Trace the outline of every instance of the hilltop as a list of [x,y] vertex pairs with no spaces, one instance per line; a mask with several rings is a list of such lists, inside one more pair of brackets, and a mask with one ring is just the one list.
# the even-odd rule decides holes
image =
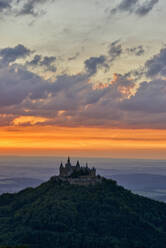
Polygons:
[[102,178],[102,182],[94,185],[80,186],[82,185],[73,185],[66,181],[58,180],[59,181],[51,180],[42,184],[36,188],[28,188],[16,194],[3,194],[0,198],[0,246],[18,246],[26,245],[31,248],[35,247],[42,248],[122,248],[165,248],[166,240],[166,204],[135,195],[122,187],[118,186],[115,181]]

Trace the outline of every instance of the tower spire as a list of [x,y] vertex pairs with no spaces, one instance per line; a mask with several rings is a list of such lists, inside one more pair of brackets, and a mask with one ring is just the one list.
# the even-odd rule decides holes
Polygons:
[[67,161],[66,165],[67,167],[71,167],[71,163],[69,155]]
[[77,167],[81,168],[80,167],[79,159],[76,164],[76,168]]

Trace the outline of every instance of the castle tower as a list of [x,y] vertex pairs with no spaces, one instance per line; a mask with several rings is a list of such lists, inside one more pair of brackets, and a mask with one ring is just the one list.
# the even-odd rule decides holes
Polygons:
[[79,161],[77,161],[76,166],[76,167],[80,168],[80,164]]
[[66,165],[67,167],[71,167],[70,157],[68,157]]
[[95,177],[96,175],[96,169],[93,167],[91,171],[91,176]]
[[60,175],[61,176],[63,176],[64,171],[64,167],[62,163],[62,161],[59,169]]
[[79,161],[77,161],[75,169],[77,170],[75,171],[79,171],[81,167]]

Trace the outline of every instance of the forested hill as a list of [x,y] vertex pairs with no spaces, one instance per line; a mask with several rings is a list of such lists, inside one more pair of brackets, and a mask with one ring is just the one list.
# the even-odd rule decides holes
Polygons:
[[0,247],[11,246],[9,247],[24,246],[38,248],[166,248],[166,204],[158,202],[133,194],[129,191],[117,185],[115,181],[103,179],[103,182],[94,186],[85,186],[71,185],[66,182],[55,182],[51,180],[34,189],[29,188],[16,194],[5,194],[0,197]]

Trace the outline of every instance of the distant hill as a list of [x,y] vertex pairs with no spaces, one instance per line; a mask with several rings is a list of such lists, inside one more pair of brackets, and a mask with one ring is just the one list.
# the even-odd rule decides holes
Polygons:
[[0,194],[5,193],[14,193],[19,191],[25,188],[30,187],[35,187],[41,184],[43,181],[39,179],[35,178],[21,178],[17,177],[15,178],[10,178],[0,179]]
[[166,248],[166,204],[135,195],[129,191],[117,185],[115,181],[109,179],[103,179],[102,183],[91,186],[87,186],[71,185],[66,182],[50,180],[34,189],[28,188],[16,194],[3,194],[0,198],[0,246],[3,247],[7,246],[14,247],[18,245],[33,248],[127,248]]
[[166,176],[160,175],[146,174],[141,173],[137,174],[124,174],[112,175],[112,178],[118,182],[118,184],[122,185],[124,187],[133,191],[134,192],[139,192],[139,194],[155,199],[155,200],[166,201]]
[[125,187],[128,186],[133,188],[131,189],[145,189],[143,188],[151,189],[155,189],[159,188],[162,189],[166,189],[166,176],[159,175],[147,174],[139,173],[141,174],[123,174],[113,175],[112,177],[119,182],[121,182]]

